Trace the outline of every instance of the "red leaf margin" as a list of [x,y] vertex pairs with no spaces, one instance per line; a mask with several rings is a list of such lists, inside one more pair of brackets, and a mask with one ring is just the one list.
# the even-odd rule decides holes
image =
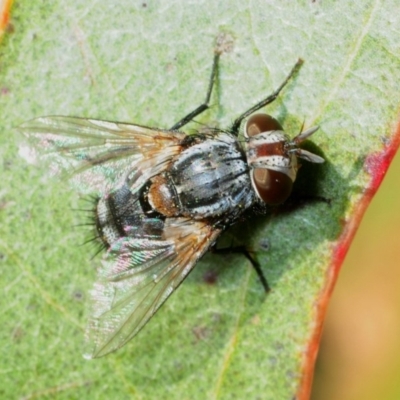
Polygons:
[[332,247],[332,253],[331,262],[327,270],[326,281],[315,307],[315,324],[312,330],[308,346],[304,352],[301,369],[301,379],[296,398],[298,400],[309,400],[311,394],[315,364],[319,348],[323,325],[330,297],[331,297],[340,269],[363,216],[372,199],[380,186],[400,145],[400,120],[391,139],[383,148],[382,151],[370,154],[366,158],[364,162],[364,169],[371,177],[370,185],[365,190],[362,199],[353,206],[352,215],[351,219],[345,221],[341,235]]
[[3,35],[7,30],[9,26],[10,14],[11,7],[13,3],[13,0],[0,0],[0,39],[1,39]]

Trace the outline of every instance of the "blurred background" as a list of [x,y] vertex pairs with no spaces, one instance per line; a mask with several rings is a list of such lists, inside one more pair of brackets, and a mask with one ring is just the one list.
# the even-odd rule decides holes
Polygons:
[[400,155],[398,152],[382,184],[367,210],[343,265],[329,306],[315,372],[312,400],[400,400]]

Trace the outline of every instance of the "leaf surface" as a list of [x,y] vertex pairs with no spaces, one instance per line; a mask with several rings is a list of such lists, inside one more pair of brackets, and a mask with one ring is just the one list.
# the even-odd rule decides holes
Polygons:
[[[399,144],[398,118],[400,85],[399,18],[395,1],[296,2],[288,4],[279,1],[215,2],[206,0],[190,3],[179,0],[150,3],[123,0],[115,4],[96,1],[19,1],[14,4],[11,17],[13,30],[2,37],[0,47],[0,158],[2,168],[0,194],[0,254],[3,309],[1,316],[1,395],[5,398],[134,398],[287,399],[308,397],[320,331],[327,304],[342,261],[364,211],[380,183]],[[306,128],[318,123],[321,127],[306,148],[324,156],[326,163],[320,166],[303,164],[292,201],[263,218],[259,217],[234,228],[224,241],[245,243],[254,248],[273,292],[266,296],[248,261],[240,255],[206,255],[191,275],[137,337],[117,353],[89,363],[81,357],[88,290],[94,281],[97,258],[91,260],[94,250],[82,245],[86,231],[73,226],[85,218],[81,203],[66,182],[47,178],[45,165],[28,165],[29,156],[21,150],[21,137],[14,128],[28,119],[45,115],[67,115],[130,122],[167,129],[203,101],[207,88],[216,38],[222,32],[233,38],[232,50],[222,55],[217,84],[211,109],[198,118],[199,122],[225,128],[243,111],[276,89],[299,57],[306,60],[300,72],[267,112],[280,120],[289,135],[296,135],[304,122]]]

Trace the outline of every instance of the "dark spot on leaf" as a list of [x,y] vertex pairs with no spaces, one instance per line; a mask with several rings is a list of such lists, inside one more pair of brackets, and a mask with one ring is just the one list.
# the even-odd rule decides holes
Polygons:
[[218,276],[217,272],[212,270],[209,270],[204,273],[203,278],[204,282],[210,285],[213,285],[217,282]]
[[259,246],[261,251],[269,251],[270,249],[270,243],[269,239],[265,238],[262,238],[259,242]]
[[84,296],[83,292],[79,290],[77,290],[73,292],[73,298],[78,301],[79,301],[83,300]]
[[197,341],[205,340],[208,336],[209,338],[210,333],[209,329],[203,326],[199,326],[201,327],[194,327],[192,330],[192,331],[196,338],[196,342]]
[[20,326],[16,326],[12,332],[12,338],[14,342],[20,342],[23,336],[24,336],[24,332]]

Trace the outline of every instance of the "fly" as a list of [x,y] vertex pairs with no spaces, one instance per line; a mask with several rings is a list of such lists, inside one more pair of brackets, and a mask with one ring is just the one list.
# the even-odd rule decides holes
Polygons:
[[[240,115],[228,130],[213,129],[207,133],[185,134],[179,130],[208,108],[220,55],[216,50],[208,91],[205,102],[167,130],[116,122],[60,116],[41,117],[25,123],[21,128],[36,150],[49,159],[56,171],[63,170],[72,171],[71,179],[81,192],[94,192],[98,196],[94,211],[95,235],[106,250],[91,295],[93,307],[87,330],[88,345],[87,358],[101,357],[120,348],[136,335],[180,284],[207,250],[212,246],[223,231],[238,220],[248,210],[283,203],[290,194],[299,168],[298,158],[315,163],[325,162],[322,158],[299,147],[301,143],[316,131],[317,127],[309,129],[290,139],[284,132],[278,121],[269,115],[256,112],[274,100],[303,62],[298,61],[279,88],[269,96]],[[239,131],[244,120],[244,140],[238,140]]]

